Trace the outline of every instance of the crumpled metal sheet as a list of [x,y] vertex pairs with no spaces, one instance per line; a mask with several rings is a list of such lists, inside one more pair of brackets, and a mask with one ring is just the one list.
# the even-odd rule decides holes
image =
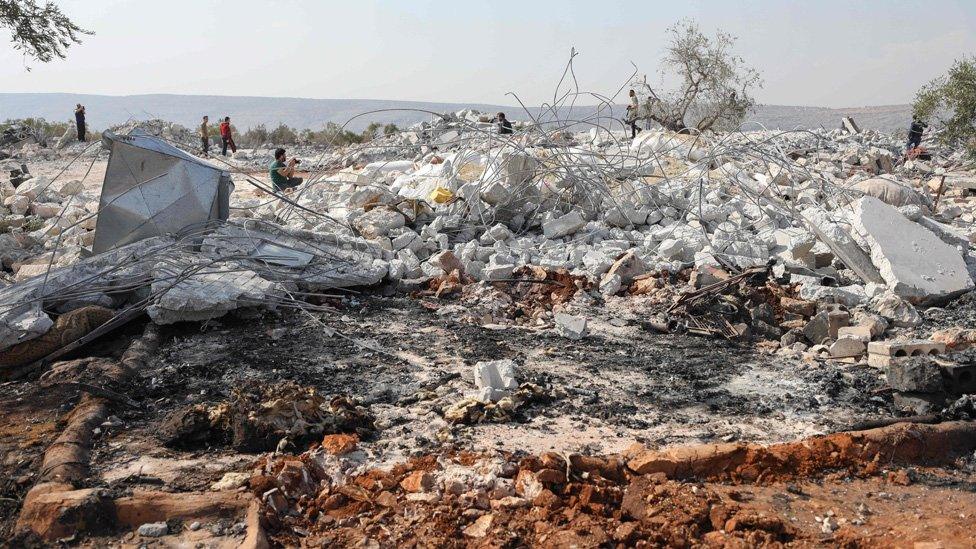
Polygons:
[[107,132],[103,133],[103,142],[111,152],[100,199],[93,253],[99,253],[150,237],[204,228],[208,222],[227,219],[229,212],[229,200],[233,187],[229,174],[157,138],[139,130],[134,130],[130,135],[122,136]]

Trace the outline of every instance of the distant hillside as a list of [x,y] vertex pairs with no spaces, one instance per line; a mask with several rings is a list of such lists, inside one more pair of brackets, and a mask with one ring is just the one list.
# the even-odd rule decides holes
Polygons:
[[[403,127],[431,117],[422,111],[445,112],[471,107],[484,112],[506,111],[512,119],[526,119],[525,113],[518,107],[480,104],[442,103],[406,101],[282,98],[230,96],[172,95],[164,94],[116,96],[58,93],[0,93],[0,120],[15,118],[40,117],[53,121],[73,120],[74,104],[79,103],[86,105],[89,124],[93,129],[102,129],[133,119],[159,118],[190,126],[197,124],[204,113],[212,118],[231,116],[235,126],[242,129],[261,124],[272,126],[282,123],[298,128],[320,129],[326,122],[347,123],[350,129],[358,131],[371,122],[393,123]],[[904,128],[910,119],[910,105],[902,105],[840,109],[762,105],[750,117],[745,129],[756,129],[760,125],[772,129],[839,127],[841,116],[853,116],[862,128],[888,132]],[[581,119],[593,111],[593,107],[575,107],[572,118]],[[539,109],[530,109],[535,116]]]
[[906,130],[911,120],[911,105],[897,105],[832,109],[830,108],[770,105],[762,105],[756,108],[756,113],[748,117],[743,129],[758,129],[759,125],[771,129],[814,128],[824,127],[828,129],[839,128],[842,117],[851,116],[861,129],[871,129],[889,133],[901,130]]

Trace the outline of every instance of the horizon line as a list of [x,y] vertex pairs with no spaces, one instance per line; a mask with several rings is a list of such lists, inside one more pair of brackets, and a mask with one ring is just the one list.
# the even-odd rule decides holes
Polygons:
[[[273,99],[315,101],[352,101],[375,102],[392,102],[411,103],[485,106],[515,108],[515,105],[503,105],[495,103],[456,101],[444,101],[401,99],[343,98],[327,98],[284,96],[238,95],[205,94],[187,93],[148,93],[126,94],[121,95],[100,93],[82,93],[57,91],[55,92],[0,92],[0,96],[7,95],[54,95],[87,96],[114,98],[131,98],[153,96],[182,97],[197,97],[239,99]],[[804,108],[834,110],[911,106],[912,103],[897,103],[873,105],[835,107],[757,102],[755,106]],[[578,108],[594,107],[599,105],[574,105]],[[540,106],[526,105],[530,108],[544,108]]]

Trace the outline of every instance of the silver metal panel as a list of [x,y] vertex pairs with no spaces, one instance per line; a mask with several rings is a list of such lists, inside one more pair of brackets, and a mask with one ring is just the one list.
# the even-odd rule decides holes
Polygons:
[[129,136],[116,136],[108,132],[103,138],[110,147],[111,153],[101,194],[93,253],[99,253],[126,244],[154,236],[180,232],[202,226],[215,219],[226,220],[230,193],[233,187],[228,174],[154,137],[135,132]]

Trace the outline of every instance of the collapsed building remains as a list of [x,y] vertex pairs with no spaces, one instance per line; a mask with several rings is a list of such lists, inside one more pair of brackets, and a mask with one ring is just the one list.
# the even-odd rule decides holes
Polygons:
[[[372,356],[395,357],[419,372],[431,367],[430,360],[343,333],[335,304],[355,302],[354,292],[407,296],[435,315],[489,331],[521,330],[578,345],[626,324],[666,337],[688,334],[747,342],[781,360],[878,368],[896,414],[926,415],[926,422],[968,418],[976,340],[944,306],[972,298],[976,273],[976,182],[960,151],[906,159],[897,138],[860,128],[848,118],[838,130],[762,131],[696,135],[649,129],[628,140],[608,105],[588,120],[563,120],[557,107],[543,117],[517,123],[515,134],[498,134],[491,118],[471,109],[437,115],[404,131],[345,148],[296,147],[307,182],[290,194],[277,193],[253,172],[265,169],[273,144],[207,162],[182,151],[194,142],[186,128],[154,120],[102,134],[108,161],[100,191],[82,180],[30,174],[30,158],[105,161],[97,145],[60,145],[57,152],[28,143],[16,159],[3,161],[3,215],[0,219],[0,378],[60,378],[90,396],[127,404],[119,389],[144,363],[95,388],[87,376],[114,369],[102,363],[70,361],[84,346],[141,318],[153,328],[284,309],[301,317],[329,338],[338,333]],[[388,408],[374,418],[366,406],[294,384],[248,384],[215,404],[194,403],[168,415],[163,436],[167,448],[227,445],[244,452],[275,451],[250,469],[228,473],[216,489],[254,493],[256,503],[230,498],[219,505],[248,512],[247,539],[276,528],[289,543],[302,532],[351,543],[354,527],[323,533],[319,516],[366,516],[375,502],[385,508],[467,498],[473,477],[425,476],[426,468],[458,470],[480,460],[453,453],[435,466],[416,461],[369,481],[360,439],[397,426]],[[582,506],[599,516],[593,494],[628,507],[640,525],[611,520],[619,543],[632,543],[637,531],[666,537],[621,490],[656,490],[635,476],[662,472],[623,462],[546,454],[515,465],[509,458],[486,465],[498,469],[484,498],[475,494],[462,536],[488,539],[494,520],[517,521],[513,508]],[[545,376],[521,374],[517,360],[500,356],[464,365],[466,374],[436,379],[451,391],[423,387],[395,401],[454,451],[458,429],[509,423],[568,394]],[[49,540],[72,530],[41,512],[80,495],[82,483],[77,478],[53,492],[32,491],[19,525]],[[779,523],[765,527],[743,527],[779,541],[799,534]],[[695,527],[730,535],[731,510]],[[142,537],[165,536],[174,525],[146,520],[138,530]],[[101,493],[98,504],[124,510],[132,501]],[[747,471],[745,445],[722,454]],[[632,316],[605,321],[594,310],[618,311],[627,306]],[[667,476],[654,481],[674,493],[684,493]],[[324,436],[322,444],[305,452],[309,441]],[[279,459],[290,447],[299,456]]]

